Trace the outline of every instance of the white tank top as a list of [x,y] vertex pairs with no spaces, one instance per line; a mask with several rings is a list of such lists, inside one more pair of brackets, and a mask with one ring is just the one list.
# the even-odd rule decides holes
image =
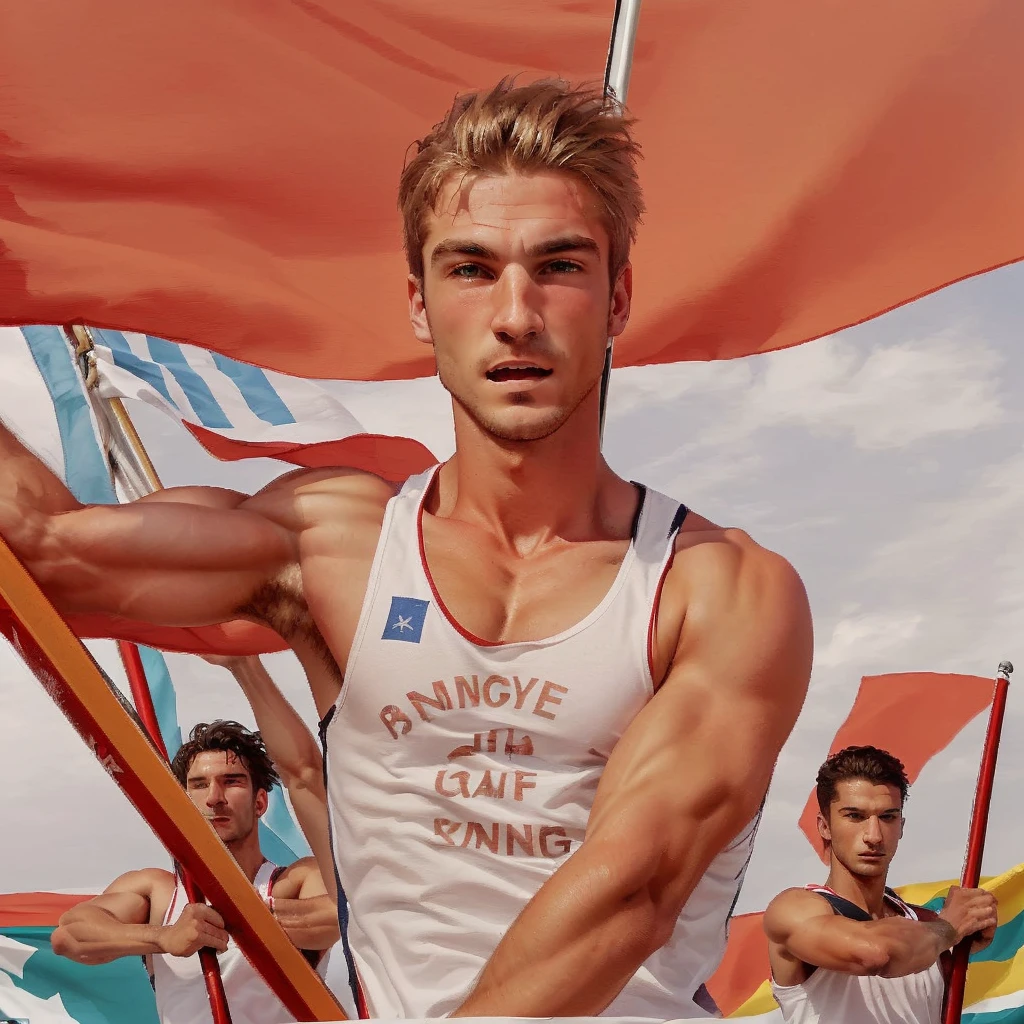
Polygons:
[[[496,645],[473,637],[451,618],[438,597],[424,562],[421,530],[422,502],[437,468],[409,479],[387,508],[340,696],[322,725],[334,849],[340,883],[349,901],[348,944],[368,1011],[372,1017],[437,1017],[456,1009],[523,906],[582,841],[599,779],[614,745],[654,693],[649,655],[656,602],[686,508],[654,491],[645,491],[631,543],[607,595],[583,620],[549,639]],[[604,1015],[669,1019],[713,1016],[713,1004],[702,987],[723,956],[728,922],[750,855],[756,819],[711,864],[687,903],[669,943],[646,961]]]
[[[925,971],[897,978],[851,975],[817,968],[804,983],[782,987],[772,980],[771,989],[780,1006],[785,1024],[834,1024],[939,1024],[945,985],[941,965],[938,961]],[[920,920],[914,908],[887,891],[886,898],[910,920]],[[824,886],[807,886],[813,892],[832,892]]]
[[[153,979],[158,1013],[161,1024],[212,1024],[212,1014],[198,954],[181,958],[163,954],[152,954]],[[229,939],[227,950],[218,957],[228,1007],[233,1021],[246,1024],[283,1024],[295,1021],[248,961],[233,940]],[[180,878],[176,878],[176,886],[163,923],[170,926],[178,920],[188,901]],[[271,895],[276,865],[264,860],[254,880],[254,886],[264,900]]]

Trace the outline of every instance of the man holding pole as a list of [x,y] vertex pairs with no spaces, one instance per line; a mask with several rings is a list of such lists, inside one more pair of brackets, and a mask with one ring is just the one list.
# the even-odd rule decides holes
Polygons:
[[[152,978],[161,1024],[200,1024],[211,1021],[211,1012],[197,953],[203,946],[216,949],[228,1005],[234,1020],[248,1024],[276,1024],[293,1019],[226,933],[223,918],[210,906],[188,902],[181,878],[165,869],[151,868],[128,872],[111,883],[104,893],[65,912],[50,939],[54,952],[82,964],[101,964],[124,956],[143,955]],[[325,887],[313,858],[306,858],[281,869],[266,859],[260,848],[257,824],[267,807],[268,793],[280,780],[260,737],[232,721],[197,724],[171,764],[173,772],[276,916],[290,939],[314,961],[337,941],[339,933],[335,903]]]
[[769,943],[772,989],[787,1024],[939,1024],[949,966],[948,951],[963,939],[974,936],[973,949],[982,949],[992,941],[997,921],[996,897],[982,889],[952,888],[940,913],[905,903],[885,884],[889,867],[902,835],[908,782],[902,763],[888,752],[869,746],[851,746],[833,755],[821,767],[817,777],[818,829],[831,863],[825,884],[786,890],[771,902],[762,921]]
[[397,489],[368,474],[341,468],[288,473],[253,497],[214,488],[172,488],[120,507],[84,507],[9,434],[0,434],[0,532],[64,614],[109,615],[112,629],[131,637],[133,621],[178,626],[247,618],[278,630],[305,666],[323,724],[334,855],[351,914],[348,938],[362,995],[372,1016],[607,1014],[665,1019],[716,1015],[703,984],[717,967],[775,760],[800,710],[809,678],[813,636],[805,592],[793,568],[743,534],[688,512],[682,503],[616,476],[600,454],[600,386],[607,342],[627,326],[632,285],[629,251],[643,207],[630,120],[598,90],[548,80],[521,86],[506,81],[489,91],[459,98],[405,167],[398,192],[407,240],[409,315],[416,339],[433,347],[440,379],[452,396],[457,454]]

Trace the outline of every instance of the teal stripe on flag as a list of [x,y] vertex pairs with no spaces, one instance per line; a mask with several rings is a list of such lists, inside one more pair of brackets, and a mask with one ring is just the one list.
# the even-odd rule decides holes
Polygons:
[[[1024,945],[1024,911],[1011,920],[997,927],[992,943],[986,948],[971,955],[970,962],[1003,962],[1012,960]],[[937,896],[925,903],[925,907],[938,913],[942,908],[945,896]]]
[[164,658],[160,652],[140,645],[139,651],[149,685],[161,735],[170,758],[172,759],[182,744],[182,738],[178,720],[176,702],[176,693]]
[[280,787],[275,787],[270,796],[267,810],[260,822],[260,843],[265,856],[278,865],[287,865],[298,859],[311,855],[311,851],[302,833],[293,817]]
[[962,1019],[962,1024],[1024,1024],[1024,1005],[990,1013],[978,1013],[964,1012]]
[[[58,995],[69,1016],[79,1024],[158,1024],[155,999],[141,956],[122,958],[103,965],[83,965],[54,954],[50,946],[51,927],[15,927],[0,930],[0,934],[36,949],[25,961],[23,976],[8,974],[16,989],[44,1001]],[[3,1006],[4,992],[0,989],[0,1015],[17,1016],[15,1005]]]

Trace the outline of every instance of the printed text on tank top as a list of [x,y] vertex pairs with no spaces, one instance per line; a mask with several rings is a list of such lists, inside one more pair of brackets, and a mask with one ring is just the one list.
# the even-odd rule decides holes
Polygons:
[[[454,1009],[527,902],[583,841],[598,784],[612,750],[654,694],[649,655],[653,613],[686,511],[678,501],[646,489],[625,554],[619,548],[606,590],[558,633],[538,628],[529,635],[546,638],[483,644],[464,627],[473,625],[438,607],[445,588],[432,586],[418,542],[418,522],[430,522],[421,505],[436,470],[410,479],[386,510],[339,698],[323,723],[325,771],[346,949],[373,1017],[438,1017]],[[721,960],[729,918],[750,856],[757,820],[756,815],[710,863],[681,912],[668,942],[642,965],[607,1010],[608,1015],[670,1019],[715,1016],[699,991]]]

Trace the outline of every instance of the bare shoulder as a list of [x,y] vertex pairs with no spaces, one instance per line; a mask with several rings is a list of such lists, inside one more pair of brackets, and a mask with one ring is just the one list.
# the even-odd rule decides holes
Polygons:
[[244,503],[244,507],[294,528],[317,526],[327,521],[333,522],[369,517],[379,519],[387,503],[397,490],[395,485],[369,472],[342,467],[294,470],[277,478]]
[[795,927],[806,921],[814,918],[835,916],[831,907],[821,894],[805,888],[790,888],[777,895],[769,904],[764,913],[762,920],[764,930],[771,940],[780,941]]
[[163,869],[149,868],[127,872],[116,879],[99,895],[87,902],[106,911],[127,923],[158,923],[163,917],[171,901],[175,885],[175,879],[172,873]]
[[113,881],[104,891],[103,895],[114,893],[133,893],[150,898],[155,894],[159,895],[164,894],[169,898],[175,884],[174,875],[168,870],[157,868],[147,868],[126,872]]
[[713,593],[730,591],[739,588],[756,591],[755,595],[773,599],[783,596],[800,597],[804,592],[802,583],[794,567],[782,556],[761,545],[742,529],[720,526],[699,515],[690,512],[677,536],[673,566],[669,580],[678,584],[683,576],[697,580],[703,588],[711,587]]
[[797,571],[784,557],[758,544],[743,530],[720,526],[691,512],[677,536],[674,559],[666,581],[659,621],[663,616],[677,625],[679,641],[734,632],[740,627],[752,642],[776,637],[781,643],[788,637],[799,646],[809,648],[811,641],[811,618],[806,592]]

